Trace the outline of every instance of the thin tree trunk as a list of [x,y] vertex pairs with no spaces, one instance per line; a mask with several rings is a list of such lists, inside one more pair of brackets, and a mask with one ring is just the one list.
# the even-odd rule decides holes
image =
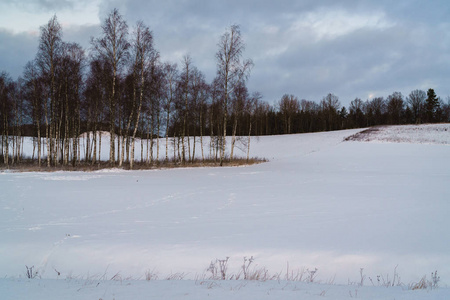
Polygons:
[[102,137],[102,132],[100,129],[99,134],[99,144],[98,149],[99,147],[98,152],[98,163],[100,166],[101,160],[101,153]]
[[33,148],[32,157],[32,161],[34,161],[36,148],[36,144],[37,142],[35,137],[33,137]]
[[168,161],[168,145],[169,141],[168,143],[169,135],[169,120],[170,114],[169,110],[167,110],[167,114],[166,129],[166,157],[165,159],[167,163]]
[[85,135],[86,135],[86,144],[85,155],[85,159],[86,161],[90,161],[90,153],[91,149],[90,142],[91,139],[90,134],[90,130],[89,132],[90,127],[86,128],[88,129]]
[[2,133],[2,142],[4,159],[4,163],[8,168],[9,166],[9,145],[8,140],[9,136],[8,131],[8,119],[6,114],[5,114],[3,119],[4,121],[4,129]]
[[[60,164],[60,159],[63,159],[63,156],[61,152],[63,148],[61,144],[62,141],[61,136],[61,132],[63,117],[63,110],[64,108],[62,102],[61,105],[61,109],[59,115],[60,116],[55,116],[55,145],[54,158],[55,166],[56,166]],[[61,99],[61,86],[58,90],[58,99]],[[55,115],[57,113],[56,109],[55,111]]]
[[[220,167],[221,165],[222,167],[225,156],[225,148],[226,140],[227,132],[226,134],[227,120],[227,103],[225,100],[224,111],[225,109],[223,120],[223,135],[221,140],[220,159]],[[227,96],[224,97],[227,98]]]
[[193,147],[192,158],[191,163],[193,163],[195,159],[195,155],[196,143],[196,137],[195,132],[194,130],[193,141]]
[[251,139],[251,134],[252,124],[250,119],[249,124],[248,140],[247,158],[247,164],[249,161],[250,145]]
[[48,117],[48,110],[47,103],[45,103],[45,109],[44,109],[46,128],[46,138],[47,156],[47,167],[50,167],[51,159],[50,143],[50,139],[49,134],[50,136],[50,131]]
[[[94,165],[97,161],[97,129],[95,124],[92,132],[93,136],[93,150],[92,163],[90,164]],[[88,133],[89,134],[90,134],[89,130]]]
[[176,136],[175,131],[174,129],[173,142],[173,160],[175,164],[176,161]]
[[[134,85],[133,90],[132,109],[127,123],[126,130],[125,134],[127,135],[127,145],[128,143],[128,134],[131,123],[134,113],[136,98],[136,88]],[[133,133],[132,144],[131,148],[132,153],[132,157],[130,163],[130,168],[131,170],[133,166],[134,156],[134,140],[138,125],[139,121],[139,116],[141,107],[141,103],[139,106],[139,111],[137,117],[137,119]],[[122,152],[121,159],[119,165],[121,167],[124,159],[124,144],[122,141]],[[142,100],[142,89],[141,87],[140,104]]]
[[41,150],[42,152],[41,145],[42,141],[41,140],[40,125],[40,121],[37,119],[36,118],[37,128],[38,133],[37,131],[38,138],[37,142],[38,150],[38,163],[39,169],[41,166]]
[[202,114],[202,110],[200,110],[200,140],[201,148],[202,162],[204,162],[204,156],[203,139],[203,123]]
[[119,133],[117,137],[117,162],[118,160],[120,165],[121,155],[121,144],[123,137],[122,124],[122,120],[121,111],[119,107],[118,113],[119,131]]
[[178,157],[179,162],[182,158],[181,159],[180,146],[180,137],[178,137],[177,140]]
[[216,162],[219,157],[219,160],[222,153],[221,152],[221,148],[223,144],[223,136],[221,136],[220,131],[221,131],[219,122],[217,122],[217,131],[218,133],[216,141],[215,159]]
[[119,139],[121,144],[121,150],[117,152],[120,152],[119,165],[119,167],[122,167],[125,157],[125,143],[126,137],[125,137],[123,132],[120,130],[121,137],[120,135]]
[[[15,136],[16,138],[16,134],[15,130],[16,131],[14,121],[12,131],[12,149],[11,164],[14,165],[15,161],[15,151],[16,149],[15,144],[16,140]],[[14,113],[17,115],[17,112]]]
[[113,74],[112,93],[110,97],[110,164],[112,167],[115,163],[115,128],[114,130],[115,124],[115,91],[116,71],[116,66],[113,66],[114,69]]
[[210,126],[210,152],[209,157],[212,159],[214,156],[214,148],[215,150],[214,141],[214,130],[213,115],[212,110],[211,108],[211,112],[209,116],[210,116],[209,120]]
[[[146,162],[148,166],[151,162],[151,153],[150,155],[151,150],[150,137],[152,133],[150,133],[150,117],[147,117],[147,153]],[[141,161],[143,161],[143,157],[141,153]]]
[[188,154],[188,158],[190,162],[192,161],[191,156],[191,152],[190,137],[189,128],[188,126],[187,133],[187,144],[188,148],[187,146],[188,150],[187,148]]
[[233,128],[231,144],[230,159],[231,162],[233,160],[234,148],[236,139],[237,121],[237,117],[236,114],[234,120],[233,124]]
[[182,148],[182,152],[181,161],[184,165],[185,161],[185,150],[184,133],[181,138]]
[[69,159],[69,109],[67,85],[68,85],[67,81],[66,79],[66,84],[65,111],[65,124],[64,143],[64,165],[68,165]]
[[[133,131],[131,148],[131,152],[130,169],[133,169],[134,155],[135,139],[139,123],[141,110],[142,108],[143,97],[144,87],[144,72],[143,68],[144,66],[142,64],[141,79],[141,85],[139,99],[139,103],[136,120],[135,126]],[[143,151],[143,142],[141,137],[141,154]],[[134,101],[133,104],[133,111],[134,109],[135,103]],[[135,97],[135,90],[134,92],[134,99]],[[128,125],[127,127],[129,127],[130,123],[130,121]],[[130,118],[131,120],[131,115]]]
[[153,121],[150,126],[151,130],[150,139],[150,154],[149,163],[152,164],[153,162],[153,147],[154,143],[153,134]]
[[[73,167],[75,167],[77,162],[77,154],[79,134],[77,123],[80,117],[80,106],[79,99],[77,96],[76,101],[76,109],[75,107],[76,113],[73,115],[72,120],[72,136],[73,144],[72,163]],[[77,82],[76,92],[77,90],[78,92],[79,87]]]
[[131,139],[129,135],[127,135],[126,146],[126,152],[125,161],[129,163],[130,161],[130,153],[131,149],[130,149],[131,147],[130,142],[131,144]]

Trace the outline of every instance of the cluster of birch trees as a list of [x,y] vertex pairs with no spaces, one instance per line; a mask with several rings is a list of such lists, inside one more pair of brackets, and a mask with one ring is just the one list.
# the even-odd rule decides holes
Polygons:
[[[1,162],[6,165],[22,162],[23,136],[33,136],[35,151],[28,161],[47,166],[89,164],[99,164],[103,133],[109,132],[109,166],[128,164],[133,169],[136,144],[140,145],[140,162],[149,165],[155,162],[169,161],[169,157],[182,164],[194,161],[196,157],[216,160],[221,166],[225,160],[234,160],[237,140],[247,147],[247,160],[250,152],[250,136],[298,133],[364,127],[376,125],[450,121],[450,103],[444,103],[431,89],[426,92],[414,89],[406,98],[397,91],[385,98],[379,97],[364,101],[357,98],[350,102],[348,109],[341,105],[338,97],[330,93],[318,102],[302,100],[293,95],[284,95],[272,105],[262,101],[259,92],[249,93],[246,84],[253,65],[252,61],[243,59],[245,45],[238,25],[230,26],[220,38],[216,54],[217,74],[210,84],[188,55],[179,63],[162,62],[154,44],[152,32],[143,22],[137,22],[131,29],[116,8],[103,20],[101,37],[91,38],[91,46],[88,53],[78,44],[63,41],[61,27],[55,15],[40,30],[39,47],[35,58],[26,64],[22,77],[14,81],[5,73],[0,73],[0,98]],[[227,134],[230,148],[229,156],[224,154]],[[205,149],[203,139],[207,135],[210,149]],[[165,149],[160,149],[160,139],[165,139]]]
[[[115,8],[102,23],[102,36],[92,39],[88,57],[79,44],[63,42],[62,29],[55,15],[41,29],[38,52],[35,59],[27,64],[22,78],[14,81],[5,73],[1,74],[0,83],[2,98],[1,116],[2,120],[2,155],[4,164],[15,163],[21,156],[20,145],[12,155],[8,151],[11,142],[17,143],[24,134],[19,129],[28,128],[27,134],[35,137],[36,157],[31,157],[40,165],[77,165],[83,160],[92,164],[99,163],[102,144],[102,132],[108,131],[111,141],[109,148],[109,164],[122,166],[127,161],[133,169],[136,138],[145,139],[147,152],[141,151],[141,161],[150,164],[161,159],[159,139],[166,138],[164,161],[169,159],[169,136],[173,146],[175,160],[183,163],[195,161],[195,144],[188,136],[200,139],[202,159],[213,156],[222,165],[225,159],[225,140],[231,126],[233,131],[232,146],[235,142],[238,123],[244,116],[249,120],[246,125],[250,134],[253,109],[260,97],[257,93],[251,96],[245,86],[253,64],[251,60],[241,59],[245,47],[238,25],[233,25],[221,36],[216,54],[217,74],[212,84],[208,84],[203,73],[195,67],[190,56],[186,55],[180,65],[161,61],[159,53],[154,47],[152,32],[143,22],[139,22],[130,30],[126,22]],[[203,138],[209,134],[211,142],[209,156],[203,148]],[[79,146],[81,134],[83,134],[84,147]],[[240,118],[229,116],[238,110]],[[153,152],[155,140],[157,144],[156,159]],[[233,159],[233,146],[231,156],[227,159]]]

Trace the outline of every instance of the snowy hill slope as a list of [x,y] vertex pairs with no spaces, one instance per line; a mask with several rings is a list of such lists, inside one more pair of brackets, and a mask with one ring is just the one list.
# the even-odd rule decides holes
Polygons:
[[[0,173],[0,186],[2,193],[0,200],[0,277],[17,278],[26,275],[25,265],[35,267],[42,282],[13,279],[0,280],[0,290],[10,289],[12,295],[23,287],[31,289],[22,298],[28,298],[34,291],[43,295],[41,299],[50,299],[48,291],[73,293],[73,299],[99,298],[98,293],[104,293],[103,299],[146,299],[133,292],[165,294],[170,298],[200,299],[212,295],[222,294],[224,299],[232,298],[247,299],[249,294],[276,294],[271,299],[285,299],[298,298],[298,290],[304,290],[302,297],[340,299],[355,297],[354,286],[308,285],[293,282],[248,284],[217,282],[211,286],[189,281],[174,284],[173,289],[160,285],[133,282],[123,286],[115,282],[91,283],[88,279],[110,279],[119,273],[120,278],[144,279],[149,270],[161,279],[177,273],[188,280],[210,276],[207,269],[212,260],[229,258],[227,275],[240,273],[244,257],[255,257],[254,265],[284,279],[287,267],[302,272],[306,278],[311,270],[317,269],[315,282],[343,284],[360,282],[360,269],[364,267],[365,285],[378,285],[377,278],[405,283],[416,282],[438,269],[441,287],[450,283],[450,245],[448,238],[450,200],[450,148],[446,144],[342,142],[361,130],[335,132],[265,137],[252,140],[252,155],[269,158],[268,163],[246,167],[230,168],[205,168],[141,171],[56,172],[52,173]],[[370,299],[448,299],[449,289],[423,292],[392,288],[387,292],[367,287],[360,290],[357,298]],[[92,294],[81,288],[87,281]],[[61,287],[61,278],[72,278]],[[368,291],[362,297],[361,290]]]
[[369,142],[385,142],[408,143],[433,144],[441,144],[450,145],[450,124],[424,124],[422,125],[385,126],[381,126],[370,128],[369,129],[358,133],[348,138],[349,140],[353,140]]

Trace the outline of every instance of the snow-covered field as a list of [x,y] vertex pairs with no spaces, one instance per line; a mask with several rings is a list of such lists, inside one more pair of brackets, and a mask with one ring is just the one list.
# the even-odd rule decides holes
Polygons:
[[[450,234],[450,158],[450,125],[417,126],[421,134],[413,135],[408,127],[379,127],[383,141],[408,141],[401,143],[342,141],[362,130],[264,137],[252,140],[251,155],[270,159],[268,163],[244,167],[178,169],[142,171],[105,170],[94,172],[15,173],[0,172],[0,294],[1,299],[241,299],[450,299]],[[280,280],[260,282],[248,281],[205,281],[212,274],[207,270],[212,260],[229,258],[227,277],[238,274],[243,263],[243,257],[255,259],[250,269],[265,271]],[[440,277],[439,289],[408,290],[408,285],[437,270]],[[290,276],[303,273],[303,282],[285,281],[288,265]],[[38,273],[35,279],[26,279],[26,265]],[[315,269],[314,283],[305,283]],[[146,275],[155,276],[161,280],[145,281]],[[389,281],[395,281],[394,288],[382,286]],[[169,277],[186,279],[182,281],[165,281]],[[361,267],[364,281],[361,287]]]

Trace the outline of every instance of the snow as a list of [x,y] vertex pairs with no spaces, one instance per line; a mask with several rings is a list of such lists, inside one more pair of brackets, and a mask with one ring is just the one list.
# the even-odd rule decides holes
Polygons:
[[378,142],[416,143],[427,144],[450,144],[449,134],[450,136],[450,128],[448,124],[424,124],[422,125],[387,126],[383,126],[372,128],[365,132],[359,133],[354,137],[350,138],[363,141]]
[[343,285],[323,285],[281,281],[268,281],[264,282],[242,281],[164,280],[154,281],[100,281],[102,280],[86,279],[52,280],[44,280],[6,279],[0,280],[0,289],[2,293],[2,299],[64,299],[68,300],[85,299],[131,299],[135,300],[160,299],[169,299],[173,300],[184,299],[215,299],[219,300],[277,299],[289,300],[304,299],[329,299],[338,300],[355,298],[359,299],[386,300],[397,299],[420,300],[424,299],[435,300],[447,300],[449,294],[448,289],[422,290],[406,290],[401,287],[378,287]]
[[[369,142],[343,141],[361,131],[357,130],[252,138],[251,155],[268,158],[268,163],[244,167],[168,169],[164,170],[128,171],[113,169],[91,172],[0,172],[0,278],[1,299],[131,299],[207,299],[295,299],[347,299],[351,297],[367,299],[450,299],[450,290],[446,287],[450,282],[449,203],[450,195],[449,124],[423,126],[383,127]],[[244,257],[255,257],[254,267],[266,269],[272,275],[278,274],[280,280],[260,282],[246,281],[209,281],[207,268],[212,260],[229,258],[228,275],[239,274]],[[441,278],[439,289],[414,291],[408,290],[407,286],[436,270]],[[288,265],[290,271],[303,272],[305,278],[310,270],[318,269],[314,284],[284,280]],[[175,274],[186,280],[144,281],[146,272],[153,272],[160,280]],[[386,282],[395,278],[405,285],[390,287],[378,286],[377,275]],[[38,271],[38,279],[25,279],[26,265]],[[365,276],[364,286],[358,286],[361,267]],[[102,142],[102,149],[110,149],[106,136]],[[237,149],[238,154],[245,157],[245,153]]]

